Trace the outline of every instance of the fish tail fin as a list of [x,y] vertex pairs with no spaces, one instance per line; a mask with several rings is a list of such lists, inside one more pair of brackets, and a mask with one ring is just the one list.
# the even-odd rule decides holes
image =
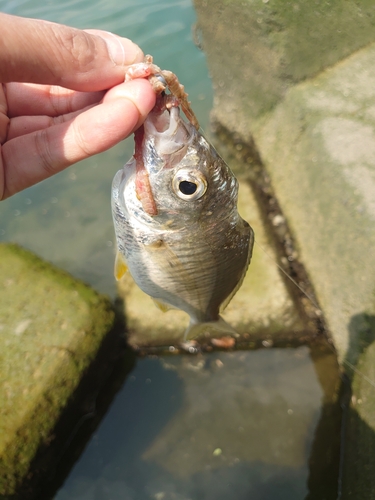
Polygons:
[[238,337],[239,335],[220,315],[218,320],[214,321],[194,323],[195,322],[190,322],[190,323],[184,334],[184,341],[195,338],[202,337],[211,338],[227,336]]

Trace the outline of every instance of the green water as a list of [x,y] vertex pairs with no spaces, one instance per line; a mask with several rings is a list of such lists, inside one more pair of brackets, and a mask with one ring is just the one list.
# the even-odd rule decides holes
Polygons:
[[[140,359],[125,381],[104,418],[54,498],[58,500],[246,500],[300,500],[306,498],[319,500],[335,498],[336,463],[333,431],[328,433],[334,406],[332,402],[337,375],[333,353],[303,346],[296,349],[273,349],[208,355]],[[110,151],[76,165],[62,173],[1,203],[0,239],[19,243],[113,297],[116,291],[113,275],[114,239],[110,207],[110,188],[113,176],[132,154],[133,142],[129,139]],[[151,53],[159,66],[174,71],[185,86],[203,129],[207,129],[213,95],[204,55],[193,43],[194,11],[190,1],[130,0],[116,1],[110,0],[70,1],[0,0],[0,9],[7,13],[42,18],[83,28],[101,28],[131,38],[141,46],[145,53]]]

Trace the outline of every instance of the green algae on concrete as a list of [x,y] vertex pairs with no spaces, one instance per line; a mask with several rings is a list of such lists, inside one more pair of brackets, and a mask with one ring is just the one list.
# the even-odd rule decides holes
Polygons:
[[14,494],[21,482],[29,472],[29,466],[39,447],[50,439],[52,430],[62,410],[77,386],[85,369],[93,359],[105,335],[113,326],[114,312],[108,299],[98,294],[89,287],[16,245],[0,244],[0,455],[0,495],[6,496]]
[[[239,199],[239,211],[242,217],[250,223],[255,233],[255,242],[252,260],[243,284],[221,316],[240,334],[239,341],[253,341],[266,340],[272,337],[273,341],[283,341],[294,340],[306,332],[307,328],[302,317],[296,309],[293,301],[278,271],[275,252],[269,242],[263,226],[260,212],[249,185],[245,182],[240,182]],[[188,315],[181,311],[171,310],[165,313],[160,311],[148,296],[137,287],[128,273],[119,284],[119,292],[125,302],[125,311],[130,345],[135,347],[164,346],[181,344],[184,332],[188,325]]]
[[201,37],[215,91],[215,115],[220,122],[243,132],[251,132],[252,125],[248,120],[256,120],[269,111],[281,100],[290,86],[311,77],[357,50],[375,40],[375,4],[370,0],[361,1],[321,0],[300,0],[289,2],[282,0],[193,0],[197,13],[198,33]]

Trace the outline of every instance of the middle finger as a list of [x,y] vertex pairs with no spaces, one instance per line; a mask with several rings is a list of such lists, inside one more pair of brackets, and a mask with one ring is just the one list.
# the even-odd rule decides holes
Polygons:
[[19,116],[11,118],[8,128],[7,140],[10,140],[20,136],[34,132],[62,123],[70,121],[81,113],[94,106],[93,104],[77,111],[53,117],[45,115],[35,116]]
[[77,111],[97,103],[103,98],[105,91],[89,92],[83,92],[75,91],[56,86],[12,82],[4,85],[6,93],[8,108],[8,115],[10,118],[20,116],[44,115],[53,117],[66,114]]

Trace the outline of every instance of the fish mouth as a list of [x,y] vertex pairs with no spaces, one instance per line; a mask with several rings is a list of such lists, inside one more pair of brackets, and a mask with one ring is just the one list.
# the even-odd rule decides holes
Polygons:
[[[146,119],[143,125],[135,133],[135,149],[134,156],[136,163],[135,189],[137,198],[141,201],[144,212],[150,216],[158,216],[158,209],[149,177],[151,170],[157,175],[164,169],[172,168],[180,162],[185,155],[188,147],[191,142],[195,132],[194,127],[184,122],[180,116],[180,104],[178,99],[172,95],[163,94],[157,98],[155,106]],[[158,157],[162,161],[148,162],[149,157]]]
[[181,119],[180,115],[179,100],[173,96],[164,94],[158,98],[155,106],[144,123],[145,137],[153,137],[156,151],[161,156],[173,154],[183,149],[185,149],[190,141],[191,135],[185,122]]

